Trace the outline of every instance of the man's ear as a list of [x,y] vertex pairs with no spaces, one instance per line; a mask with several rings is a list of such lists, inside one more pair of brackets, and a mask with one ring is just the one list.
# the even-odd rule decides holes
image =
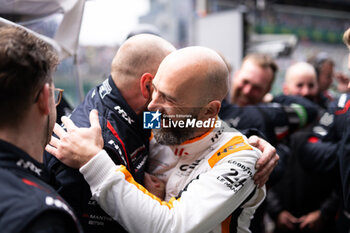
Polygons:
[[218,100],[214,100],[210,102],[204,107],[203,117],[201,118],[205,120],[211,118],[215,118],[219,113],[221,105],[221,102]]
[[38,99],[38,107],[40,112],[46,115],[48,115],[50,111],[50,101],[52,101],[50,98],[51,91],[49,83],[46,83],[41,90]]
[[140,86],[141,92],[143,96],[145,99],[149,99],[151,97],[152,93],[152,85],[153,75],[149,73],[144,73],[141,77],[140,82]]

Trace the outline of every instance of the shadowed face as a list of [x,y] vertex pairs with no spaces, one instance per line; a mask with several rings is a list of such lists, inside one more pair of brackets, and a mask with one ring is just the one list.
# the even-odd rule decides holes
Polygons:
[[319,76],[319,80],[318,82],[320,91],[322,92],[327,90],[330,86],[332,83],[333,79],[333,64],[330,62],[326,62],[320,67]]
[[244,63],[239,71],[235,74],[232,85],[231,92],[231,102],[241,106],[254,105],[262,102],[264,95],[270,90],[272,79],[273,74],[271,68],[263,68],[252,62],[248,60]]
[[317,82],[315,75],[306,73],[304,74],[298,74],[293,77],[286,85],[284,92],[284,94],[289,95],[297,95],[305,97],[310,99],[314,99],[317,95],[318,91],[318,87]]

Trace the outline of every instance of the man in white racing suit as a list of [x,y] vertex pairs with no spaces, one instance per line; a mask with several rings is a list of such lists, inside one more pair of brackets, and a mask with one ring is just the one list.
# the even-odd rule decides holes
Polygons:
[[[249,224],[255,210],[265,197],[265,188],[257,188],[252,178],[255,172],[255,164],[260,155],[260,151],[248,144],[246,138],[239,132],[229,128],[217,118],[221,103],[228,90],[228,72],[225,64],[217,53],[209,49],[201,47],[190,47],[173,52],[163,60],[152,83],[153,89],[152,100],[148,107],[153,113],[154,119],[163,113],[161,128],[153,130],[155,141],[151,141],[151,169],[154,174],[166,182],[165,202],[151,194],[143,187],[135,182],[133,178],[124,166],[115,165],[105,151],[101,151],[103,144],[96,112],[91,112],[91,128],[81,130],[82,134],[76,133],[76,126],[68,119],[63,119],[68,131],[56,127],[55,132],[62,140],[54,139],[51,143],[56,149],[51,148],[49,152],[56,156],[68,165],[79,168],[90,186],[92,194],[104,210],[121,224],[130,232],[232,232],[249,232]],[[193,128],[182,130],[179,115],[190,116],[196,121]],[[209,128],[202,122],[209,122]],[[64,156],[66,150],[70,156]],[[169,124],[175,127],[164,127]]]
[[[202,222],[208,225],[195,231],[197,232],[206,232],[206,229],[216,226],[213,232],[248,232],[249,223],[255,210],[264,198],[265,194],[265,189],[257,189],[251,180],[255,170],[254,167],[255,162],[260,154],[255,148],[249,145],[243,135],[233,129],[228,129],[225,123],[221,122],[222,126],[219,128],[215,128],[197,139],[186,141],[180,145],[166,147],[158,144],[153,138],[150,144],[149,172],[161,179],[166,185],[164,200],[168,202],[174,197],[178,198],[181,202],[189,201],[183,204],[188,209],[185,213],[188,215],[186,223],[173,231],[169,230],[169,232],[188,232],[195,227],[190,223]],[[223,219],[228,216],[225,221],[217,222],[211,220],[213,216],[219,219]],[[192,203],[194,199],[196,203]]]

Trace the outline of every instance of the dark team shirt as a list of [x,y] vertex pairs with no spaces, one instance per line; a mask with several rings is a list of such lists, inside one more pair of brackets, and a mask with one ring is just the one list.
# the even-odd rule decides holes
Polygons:
[[0,196],[0,226],[1,232],[11,233],[18,232],[39,232],[47,233],[70,232],[82,232],[81,227],[71,209],[65,201],[58,195],[56,191],[44,182],[43,178],[45,173],[42,165],[33,159],[26,153],[15,146],[4,141],[0,140],[0,185],[1,189]]
[[304,144],[301,148],[301,152],[307,154],[307,156],[300,157],[300,160],[306,168],[317,171],[330,172],[336,170],[340,170],[341,179],[341,183],[343,194],[345,209],[350,213],[350,142],[350,94],[343,94],[335,101],[330,104],[327,111],[321,117],[318,124],[313,127],[312,134],[309,138],[307,143]]
[[246,107],[240,107],[234,104],[229,104],[225,99],[222,103],[222,106],[219,115],[221,119],[225,121],[231,126],[240,130],[242,129],[255,128],[263,133],[271,144],[276,145],[277,142],[296,130],[303,127],[316,119],[317,115],[317,106],[307,99],[297,96],[286,96],[282,95],[274,98],[273,103],[262,104],[245,106]]
[[[90,127],[89,116],[91,109],[97,109],[99,114],[99,119],[102,129],[102,134],[104,141],[104,148],[115,163],[125,165],[137,182],[143,183],[144,170],[146,166],[146,162],[148,155],[150,131],[143,129],[142,117],[137,116],[124,99],[115,85],[111,76],[100,85],[89,91],[84,100],[73,112],[70,117],[75,124],[79,127]],[[51,155],[47,155],[47,165],[53,174],[53,181],[58,191],[74,209],[83,226],[85,232],[126,232],[123,228],[99,207],[96,201],[92,200],[90,189],[83,177],[78,170],[66,167]]]
[[280,142],[289,135],[295,131],[313,122],[317,117],[318,111],[318,107],[309,100],[299,96],[289,96],[281,95],[274,98],[272,103],[267,103],[242,107],[234,104],[229,104],[225,99],[222,103],[222,106],[219,115],[221,119],[225,121],[231,126],[239,130],[243,130],[255,128],[262,133],[263,137],[276,147],[277,152],[280,157],[280,161],[271,175],[269,180],[268,185],[273,185],[279,181],[280,177],[284,174],[285,168],[288,158],[290,152],[289,148]]

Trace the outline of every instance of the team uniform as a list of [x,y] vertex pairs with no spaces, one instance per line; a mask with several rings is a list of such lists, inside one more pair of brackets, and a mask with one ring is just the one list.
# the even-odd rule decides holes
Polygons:
[[274,145],[279,141],[296,130],[303,127],[316,119],[318,113],[317,106],[307,99],[297,96],[288,96],[282,95],[274,98],[273,103],[260,104],[241,107],[234,104],[229,104],[225,99],[222,103],[222,106],[219,114],[220,118],[227,122],[230,126],[240,130],[250,128],[255,128],[262,132],[268,140],[268,141]]
[[151,172],[166,183],[166,195],[163,201],[151,194],[136,182],[124,166],[118,166],[112,163],[106,152],[102,151],[83,166],[80,170],[89,184],[94,197],[104,210],[120,223],[130,232],[174,232],[178,233],[187,232],[249,232],[249,224],[255,210],[263,200],[265,196],[265,187],[259,188],[255,185],[252,177],[255,172],[255,164],[261,153],[247,143],[245,136],[233,129],[228,127],[222,121],[222,126],[212,130],[201,136],[177,146],[162,146],[151,141],[151,154],[149,160]]
[[240,107],[234,104],[229,104],[225,99],[222,103],[221,109],[219,114],[220,118],[227,122],[230,126],[239,130],[252,129],[256,129],[261,132],[263,137],[273,145],[274,145],[280,157],[280,161],[273,171],[268,182],[269,185],[273,185],[277,183],[283,175],[286,168],[287,161],[290,153],[290,149],[280,142],[296,130],[306,126],[316,119],[318,114],[317,106],[315,104],[308,100],[299,96],[291,96],[281,95],[274,98],[272,103],[267,103],[242,107]]
[[[329,106],[328,110],[321,118],[318,125],[313,128],[313,135],[309,137],[308,142],[301,147],[301,151],[309,155],[300,158],[304,166],[310,169],[318,171],[329,171],[340,170],[341,178],[341,183],[345,207],[346,212],[350,213],[350,157],[350,113],[349,109],[350,105],[350,94],[342,94],[337,101],[332,102]],[[350,219],[350,214],[348,218]]]
[[[74,111],[70,117],[73,122],[79,127],[90,127],[89,114],[92,109],[97,109],[99,113],[99,120],[102,130],[102,134],[104,141],[104,147],[115,164],[123,164],[131,173],[137,182],[142,183],[149,149],[149,144],[150,130],[143,130],[143,122],[141,117],[138,117],[124,99],[115,85],[111,76],[100,85],[90,91],[86,96],[84,102],[79,105]],[[78,170],[69,168],[64,165],[51,155],[47,155],[47,166],[53,174],[53,182],[58,191],[75,210],[83,226],[85,232],[89,232],[93,233],[98,232],[126,232],[121,226],[103,211],[95,201],[91,199],[91,193],[88,185]]]
[[20,232],[40,232],[44,233],[75,232],[82,232],[81,227],[72,211],[62,198],[58,195],[56,191],[44,182],[44,171],[43,166],[32,158],[26,153],[17,147],[0,139],[0,185],[1,189],[0,196],[1,201],[0,206],[0,226],[1,232],[11,233]]

